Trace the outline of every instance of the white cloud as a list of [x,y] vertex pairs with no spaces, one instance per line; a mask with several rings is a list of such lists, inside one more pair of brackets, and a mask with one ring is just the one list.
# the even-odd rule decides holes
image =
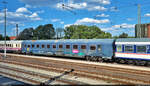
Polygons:
[[58,19],[53,19],[50,21],[54,22],[58,22],[62,20]]
[[147,17],[150,17],[150,13],[147,13],[143,16]]
[[40,6],[46,7],[50,7],[62,9],[62,4],[63,2],[66,6],[67,8],[67,6],[70,7],[77,9],[84,9],[92,11],[94,10],[103,11],[107,10],[108,9],[103,6],[105,5],[107,5],[111,4],[110,0],[68,0],[64,2],[59,0],[52,0],[54,1],[48,0],[19,0],[27,5],[25,7],[29,8],[32,7],[42,7]]
[[34,17],[38,17],[38,14],[36,13],[34,13],[29,17],[33,18]]
[[103,13],[99,15],[96,15],[96,17],[109,17],[109,15],[107,15]]
[[32,20],[41,20],[41,19],[38,15],[38,14],[34,12],[33,14],[29,16]]
[[81,9],[87,7],[87,3],[85,2],[81,3],[70,3],[68,6],[72,7],[76,9]]
[[27,8],[23,7],[19,8],[15,11],[17,12],[22,13],[31,13]]
[[84,0],[90,3],[97,3],[105,5],[107,5],[111,4],[110,0]]
[[63,20],[62,22],[61,20],[60,24],[64,24]]
[[75,24],[90,23],[95,23],[99,24],[104,23],[109,23],[110,22],[109,19],[107,19],[99,20],[91,18],[82,18],[84,19],[77,20]]
[[44,13],[46,11],[43,10],[39,10],[41,11],[36,11],[36,13]]
[[87,9],[90,11],[96,10],[99,11],[106,11],[108,9],[102,6],[92,6]]
[[116,25],[112,26],[112,28],[135,28],[135,24],[131,24],[123,23],[124,24]]
[[[23,24],[25,22],[30,22],[36,20],[41,20],[41,19],[38,15],[37,13],[29,14],[25,14],[21,12],[9,12],[8,10],[7,15],[7,23],[12,25],[19,24]],[[0,23],[2,24],[3,22],[2,23],[3,19],[4,15],[3,13],[0,13],[0,20],[2,20]]]
[[118,12],[119,11],[117,7],[110,7],[110,11],[114,12]]
[[132,21],[134,19],[132,18],[127,18],[128,21]]

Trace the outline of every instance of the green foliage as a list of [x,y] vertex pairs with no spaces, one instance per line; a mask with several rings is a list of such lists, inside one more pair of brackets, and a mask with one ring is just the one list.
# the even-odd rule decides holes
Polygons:
[[4,40],[3,36],[0,34],[0,40]]
[[[5,36],[4,38],[0,33],[0,40],[5,40]],[[10,40],[9,36],[6,36],[6,40]]]
[[32,28],[27,28],[23,30],[16,39],[19,40],[32,40],[34,29]]
[[54,28],[52,24],[47,24],[45,25],[41,25],[36,28],[34,32],[34,38],[43,39],[52,39],[55,35],[55,33]]
[[123,33],[119,35],[119,38],[128,38],[128,34],[127,33]]
[[6,36],[6,40],[10,40],[9,36]]
[[120,38],[136,38],[132,36],[128,36],[128,34],[127,33],[123,33],[118,36],[114,36],[113,38],[115,39]]
[[72,25],[70,26],[65,28],[64,33],[65,33],[65,37],[63,38],[68,39],[93,39],[106,38],[110,38],[113,36],[109,33],[106,33],[106,32],[99,30],[101,29],[96,26],[92,26],[78,25]]
[[50,39],[54,37],[55,36],[55,32],[52,24],[47,24],[45,25],[39,25],[35,30],[32,28],[27,28],[22,31],[17,38],[17,40],[37,40],[44,39],[42,40],[46,39]]

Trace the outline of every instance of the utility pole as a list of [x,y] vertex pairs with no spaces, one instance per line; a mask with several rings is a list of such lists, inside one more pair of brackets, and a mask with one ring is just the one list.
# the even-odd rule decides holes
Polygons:
[[16,24],[16,39],[18,36],[18,24]]
[[5,1],[1,2],[4,4],[4,30],[5,42],[4,43],[5,47],[4,54],[4,58],[6,58],[6,15],[7,17],[6,12],[7,11],[6,6],[7,2]]
[[138,23],[139,33],[140,37],[139,35],[140,39],[142,37],[142,33],[141,24],[141,6],[142,5],[138,4]]

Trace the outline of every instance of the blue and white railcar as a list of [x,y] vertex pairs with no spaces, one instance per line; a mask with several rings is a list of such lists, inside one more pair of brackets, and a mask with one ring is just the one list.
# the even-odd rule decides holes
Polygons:
[[144,64],[149,63],[150,61],[150,39],[148,38],[127,38],[125,39],[117,39],[115,43],[116,46],[115,57],[118,62],[122,61],[124,64],[124,62],[129,63]]
[[88,59],[93,60],[93,57],[96,61],[97,60],[100,58],[108,59],[112,59],[113,55],[114,55],[113,52],[114,39],[63,39],[61,40],[36,40],[24,41],[22,44],[22,52],[25,53],[39,54],[48,55],[66,56],[77,57],[83,57],[81,58],[86,57]]

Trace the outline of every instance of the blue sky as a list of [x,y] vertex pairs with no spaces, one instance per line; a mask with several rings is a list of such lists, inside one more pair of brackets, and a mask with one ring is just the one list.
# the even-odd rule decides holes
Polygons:
[[[11,36],[16,35],[15,32],[15,25],[19,23],[19,32],[23,31],[23,29],[31,27],[36,27],[40,25],[49,24],[53,24],[54,28],[63,27],[63,28],[73,24],[80,25],[80,24],[89,25],[95,25],[102,29],[103,31],[110,32],[113,36],[117,36],[122,33],[125,32],[129,34],[130,36],[134,36],[134,25],[138,23],[137,18],[138,20],[137,11],[137,4],[141,4],[141,23],[149,23],[150,21],[150,9],[149,11],[150,5],[149,6],[150,0],[5,0],[6,1],[8,2],[7,7],[7,35]],[[0,0],[0,34],[4,34],[4,15],[3,11],[4,6],[2,3],[4,0]],[[66,4],[65,5],[64,10],[62,7],[62,3]],[[71,12],[65,8],[67,8],[74,12]]]

